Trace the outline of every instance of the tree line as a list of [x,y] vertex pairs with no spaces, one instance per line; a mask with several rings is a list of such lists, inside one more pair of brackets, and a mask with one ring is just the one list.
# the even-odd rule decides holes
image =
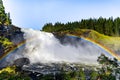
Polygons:
[[5,8],[4,8],[2,0],[0,0],[0,28],[4,26],[5,24],[7,26],[11,24],[12,23],[10,17],[10,13],[6,13],[5,10]]
[[87,19],[83,19],[80,21],[70,22],[66,23],[56,22],[55,24],[49,23],[45,24],[42,29],[43,31],[52,32],[59,32],[67,30],[72,31],[70,30],[79,29],[91,29],[96,31],[102,34],[104,34],[110,36],[120,36],[120,18],[118,17],[114,19],[113,18],[113,17],[108,18],[108,19],[101,17],[97,18],[99,19],[91,18]]

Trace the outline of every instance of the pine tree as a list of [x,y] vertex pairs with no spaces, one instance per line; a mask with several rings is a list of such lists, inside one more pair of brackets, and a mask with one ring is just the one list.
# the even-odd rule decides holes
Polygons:
[[5,25],[10,25],[11,24],[10,13],[5,13],[5,9],[3,5],[3,1],[1,0],[0,1],[0,27],[3,27]]

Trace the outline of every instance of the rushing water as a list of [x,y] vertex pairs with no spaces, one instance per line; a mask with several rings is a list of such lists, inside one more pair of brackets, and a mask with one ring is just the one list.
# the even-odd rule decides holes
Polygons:
[[34,30],[30,29],[23,29],[24,35],[25,40],[26,38],[26,43],[22,46],[17,49],[6,57],[4,63],[1,63],[1,65],[5,64],[5,62],[9,63],[13,63],[14,60],[21,57],[25,57],[29,58],[30,62],[33,63],[60,63],[64,62],[69,63],[76,63],[93,64],[97,64],[97,59],[100,54],[103,53],[110,57],[112,57],[104,50],[98,46],[90,42],[83,39],[84,38],[79,38],[71,36],[66,36],[63,38],[56,38],[52,33],[48,33]]

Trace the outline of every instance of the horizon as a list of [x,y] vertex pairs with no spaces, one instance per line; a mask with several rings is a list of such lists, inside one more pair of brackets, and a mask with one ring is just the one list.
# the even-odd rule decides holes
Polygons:
[[101,17],[106,18],[112,17],[114,18],[119,17],[120,12],[119,9],[120,8],[119,3],[120,1],[118,0],[90,0],[92,1],[86,0],[67,0],[50,0],[52,1],[46,0],[33,0],[27,1],[19,0],[21,1],[11,0],[4,0],[3,2],[6,12],[10,12],[11,17],[12,21],[13,24],[22,28],[30,28],[34,29],[41,30],[43,26],[47,23],[52,23],[54,24],[56,22],[66,23],[69,22],[80,21],[82,19],[97,18]]

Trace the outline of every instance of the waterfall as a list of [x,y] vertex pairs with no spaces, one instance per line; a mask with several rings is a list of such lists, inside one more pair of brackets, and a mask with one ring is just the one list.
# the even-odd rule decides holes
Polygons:
[[98,64],[97,61],[98,55],[99,57],[101,53],[103,53],[108,56],[111,57],[113,57],[110,54],[103,49],[96,45],[91,42],[84,40],[86,39],[70,36],[59,37],[55,35],[54,35],[51,33],[44,32],[30,29],[22,29],[22,30],[24,33],[24,38],[26,41],[23,45],[16,49],[12,52],[6,57],[1,61],[0,62],[0,66],[3,67],[14,63],[15,60],[19,58],[25,57],[29,59],[31,64],[38,63],[70,63],[87,64],[94,65]]
[[[107,53],[96,45],[83,39],[73,37],[69,36],[64,38],[59,39],[57,38],[51,33],[44,32],[30,29],[29,30],[24,29],[23,31],[24,33],[24,37],[27,41],[26,42],[25,48],[23,54],[28,58],[29,58],[31,63],[45,63],[58,62],[62,62],[77,63],[94,64],[98,63],[97,62],[98,55],[99,57],[101,53]],[[62,40],[62,44],[61,42]]]

